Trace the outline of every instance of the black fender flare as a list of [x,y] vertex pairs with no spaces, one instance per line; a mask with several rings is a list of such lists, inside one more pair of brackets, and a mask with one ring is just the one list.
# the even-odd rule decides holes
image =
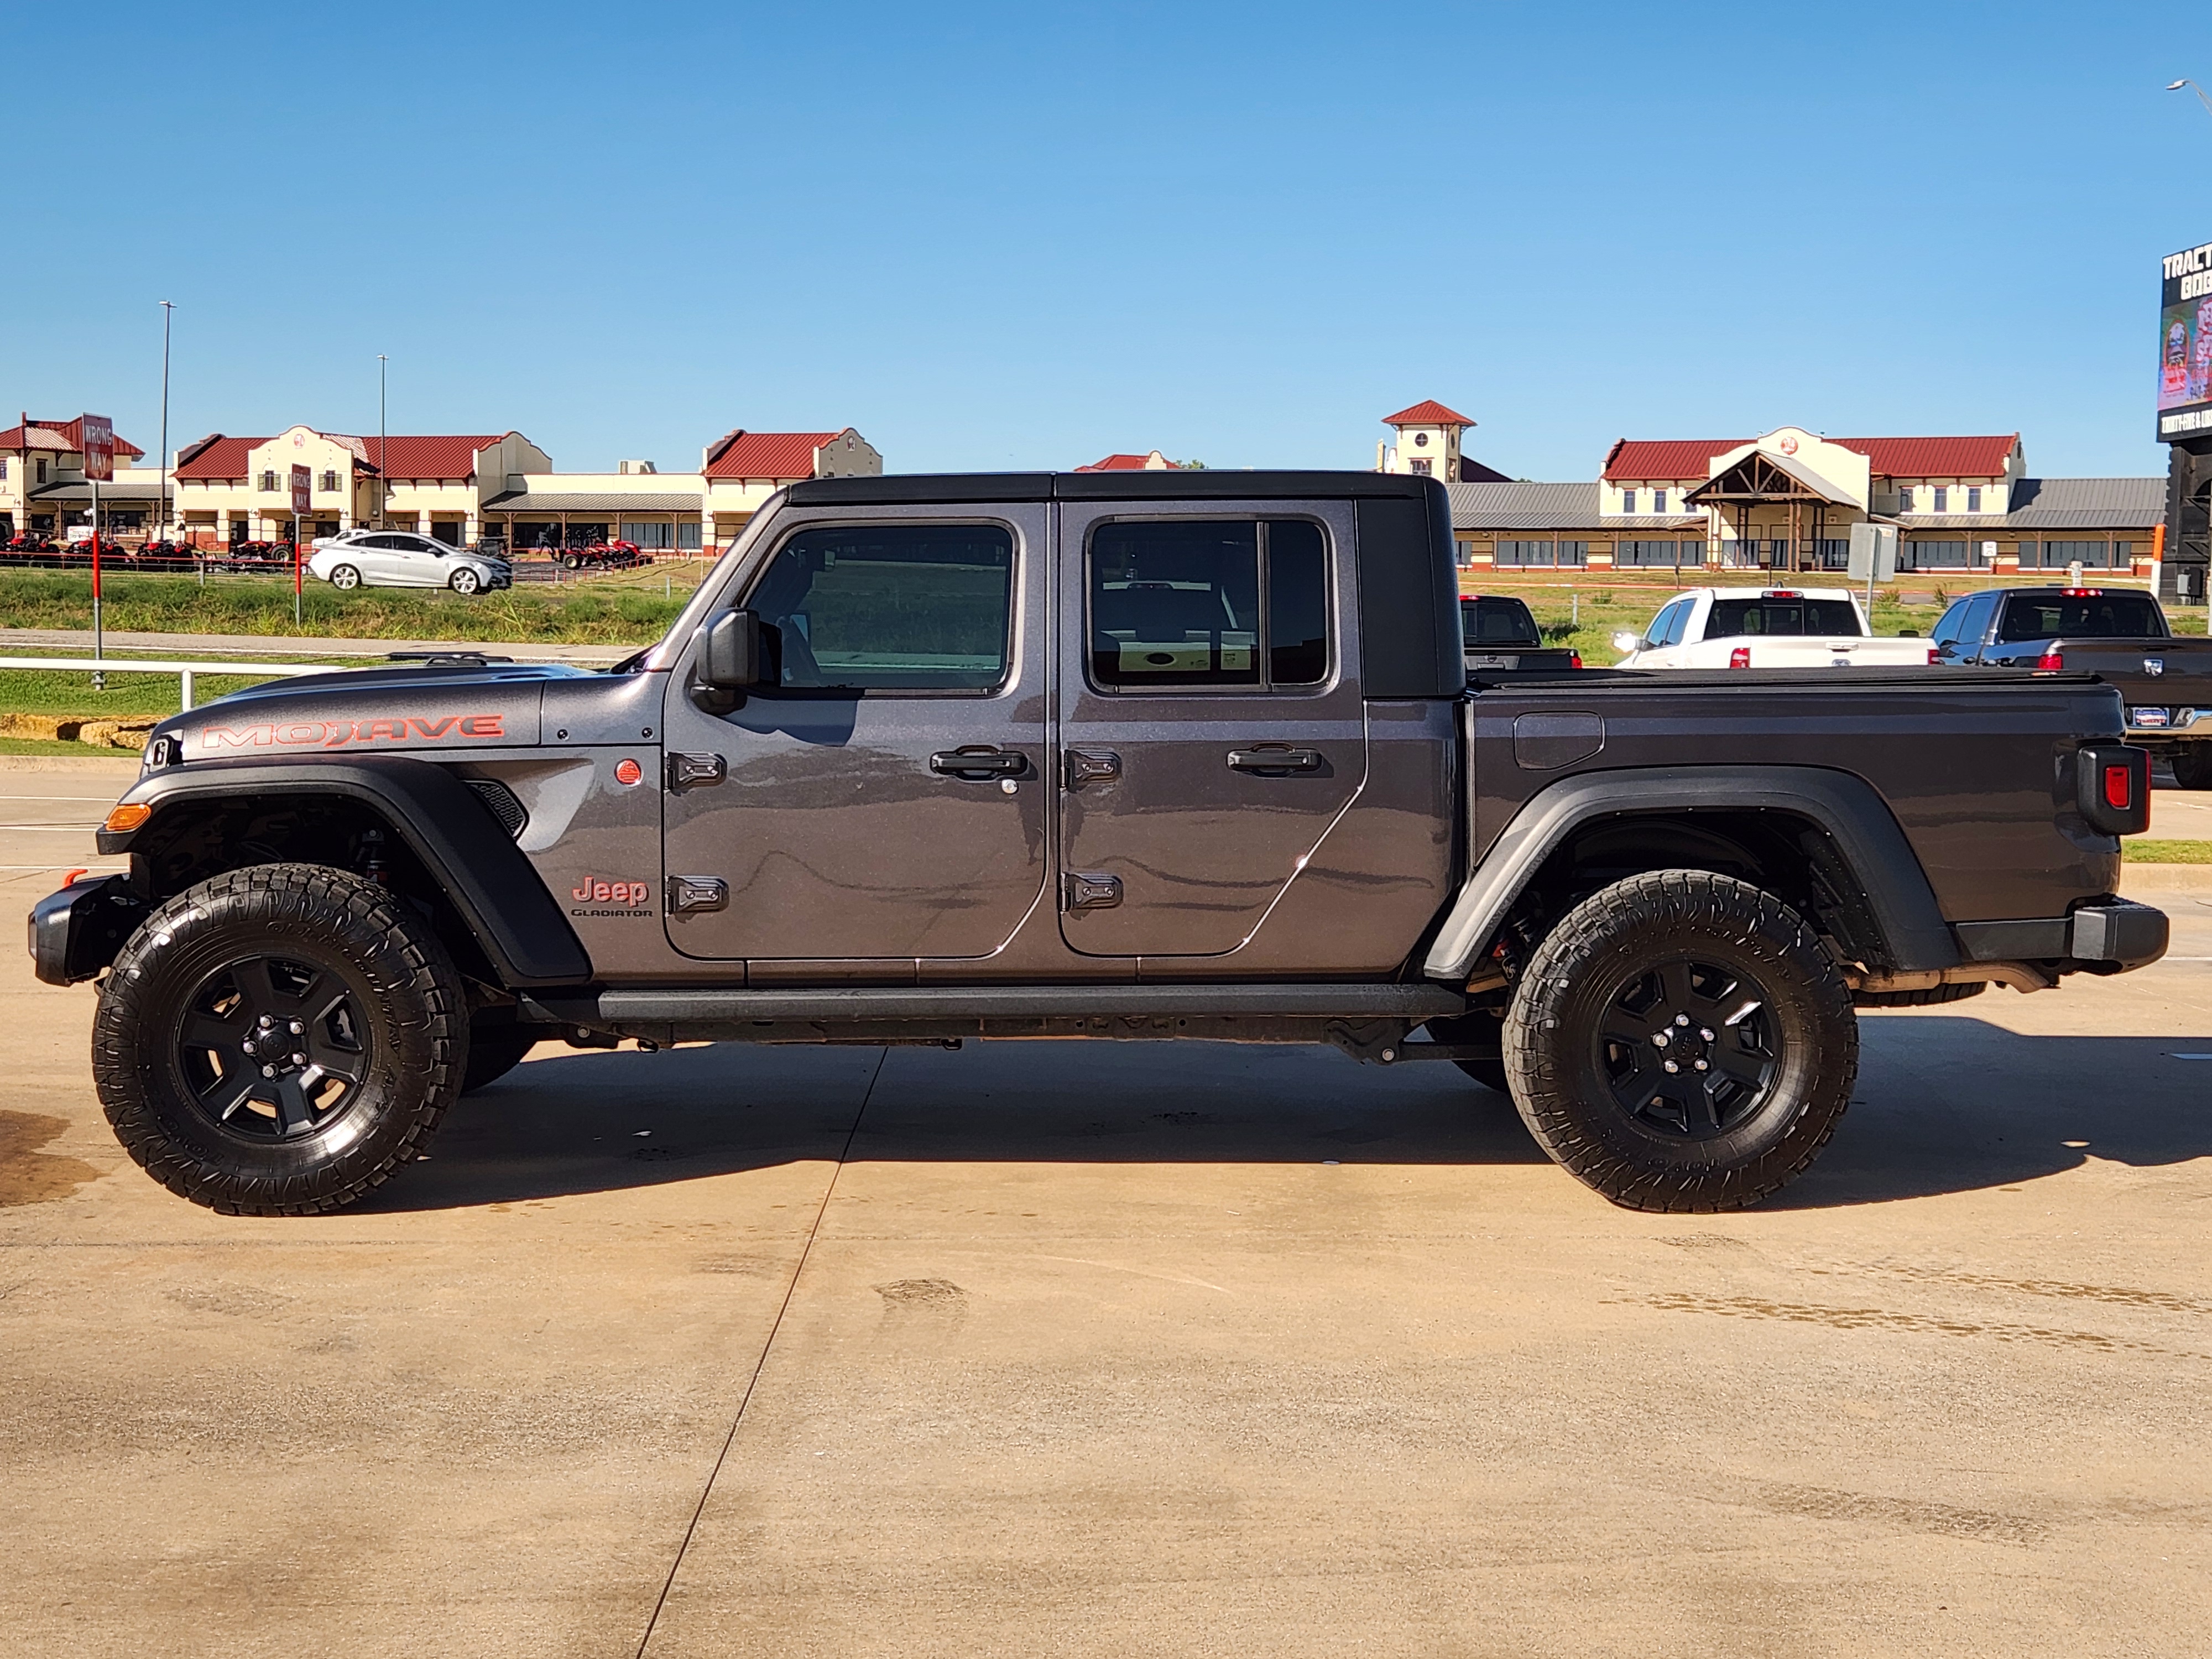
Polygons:
[[340,760],[224,760],[191,763],[146,774],[122,797],[118,805],[142,804],[153,809],[148,819],[131,830],[100,830],[97,843],[103,856],[126,854],[177,808],[224,800],[309,795],[363,803],[386,822],[438,883],[507,988],[577,985],[592,978],[592,963],[568,920],[536,871],[472,790],[444,767],[405,756],[360,755]]
[[1855,774],[1829,769],[1790,765],[1718,765],[1587,771],[1552,784],[1526,802],[1468,876],[1423,962],[1424,974],[1443,980],[1462,980],[1546,859],[1580,826],[1600,818],[1705,808],[1768,811],[1806,819],[1826,831],[1862,890],[1897,971],[1921,971],[1960,966],[1960,952],[1915,852],[1888,806],[1870,784]]

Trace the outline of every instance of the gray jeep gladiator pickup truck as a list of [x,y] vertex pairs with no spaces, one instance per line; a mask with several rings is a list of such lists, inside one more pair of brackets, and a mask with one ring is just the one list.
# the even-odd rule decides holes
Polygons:
[[1704,1210],[1752,1204],[1801,1173],[1833,1132],[1854,1085],[1857,1006],[1926,1002],[2144,965],[2166,949],[2166,918],[2117,896],[2121,836],[2147,823],[2146,754],[2123,743],[2119,696],[2092,678],[1994,672],[1467,675],[1445,491],[1432,480],[1366,474],[1214,472],[848,478],[797,483],[764,506],[659,644],[604,673],[453,658],[270,684],[163,721],[98,842],[129,870],[71,884],[35,907],[31,949],[43,980],[100,982],[92,1057],[98,1091],[123,1146],[160,1182],[221,1211],[322,1212],[360,1198],[419,1153],[455,1097],[511,1068],[534,1042],[951,1044],[987,1038],[1200,1039],[1328,1044],[1371,1064],[1446,1060],[1510,1097],[1546,1151],[1608,1199],[1646,1210]]

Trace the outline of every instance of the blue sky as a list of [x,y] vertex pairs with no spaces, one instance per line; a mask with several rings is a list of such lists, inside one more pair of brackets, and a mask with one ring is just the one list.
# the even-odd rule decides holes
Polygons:
[[2166,81],[2212,76],[2212,40],[2169,4],[1675,5],[908,4],[183,7],[17,8],[9,26],[9,121],[36,177],[13,194],[0,285],[0,404],[46,416],[98,410],[150,450],[159,402],[160,298],[177,301],[172,441],[288,424],[374,430],[377,352],[388,353],[393,431],[524,430],[572,470],[637,455],[678,469],[721,430],[860,427],[897,471],[1063,466],[1152,446],[1215,465],[1371,465],[1380,414],[1434,396],[1477,417],[1473,451],[1515,476],[1588,478],[1615,436],[1727,437],[1793,422],[1838,434],[2021,430],[2040,473],[2162,472],[2153,419],[2158,256],[2212,238],[2212,115]]

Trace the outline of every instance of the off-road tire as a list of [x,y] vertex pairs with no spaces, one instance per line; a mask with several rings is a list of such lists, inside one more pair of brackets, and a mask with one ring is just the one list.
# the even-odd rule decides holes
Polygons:
[[1878,1008],[1927,1006],[1953,1003],[1981,994],[1990,988],[1986,981],[1942,984],[1917,989],[1854,993],[1853,1000],[1856,1006]]
[[2191,741],[2178,746],[2172,754],[2170,764],[2176,781],[2180,787],[2194,789],[2212,789],[2212,741]]
[[343,592],[349,592],[361,586],[362,578],[358,568],[349,564],[338,564],[332,568],[329,580],[334,589]]
[[[1850,993],[1829,956],[1796,913],[1771,895],[1737,879],[1700,871],[1671,869],[1629,878],[1592,895],[1562,918],[1534,952],[1517,984],[1504,1026],[1504,1059],[1516,1107],[1544,1151],[1580,1180],[1622,1207],[1659,1212],[1711,1212],[1750,1206],[1802,1173],[1832,1136],[1848,1103],[1857,1066],[1857,1030]],[[1669,974],[1683,983],[1718,984],[1696,964],[1743,975],[1765,991],[1742,1031],[1723,1016],[1693,1013],[1682,1041],[1721,1026],[1717,1042],[1696,1050],[1711,1057],[1712,1087],[1728,1087],[1721,1075],[1745,1064],[1765,1066],[1766,1080],[1744,1094],[1743,1115],[1729,1123],[1668,1133],[1622,1103],[1614,1065],[1644,1066],[1656,1054],[1608,1040],[1641,975],[1656,988]],[[1758,1046],[1765,1058],[1720,1054],[1727,1042]],[[1646,1017],[1674,1029],[1664,1008]]]
[[[270,864],[226,872],[194,885],[156,908],[125,945],[102,986],[93,1037],[96,1091],[122,1146],[149,1175],[179,1195],[225,1213],[274,1216],[328,1212],[359,1200],[421,1153],[458,1092],[468,1063],[468,1020],[459,977],[431,927],[384,887],[342,870],[309,864]],[[349,992],[359,1024],[360,1078],[327,1117],[288,1139],[236,1132],[195,1101],[184,1033],[206,986],[231,963],[272,959],[321,971]]]
[[540,1039],[545,1028],[511,1025],[478,1026],[471,1029],[466,1067],[459,1092],[465,1096],[476,1093],[514,1069]]

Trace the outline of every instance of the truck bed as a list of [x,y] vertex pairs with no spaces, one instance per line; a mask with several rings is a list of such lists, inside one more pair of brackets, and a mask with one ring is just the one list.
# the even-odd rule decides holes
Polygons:
[[2119,843],[2081,820],[2061,759],[2083,742],[2121,739],[2121,694],[2091,676],[1929,667],[1835,675],[1796,672],[1586,670],[1571,677],[1475,681],[1462,708],[1471,761],[1468,769],[1468,868],[1479,863],[1515,814],[1538,793],[1564,779],[1594,770],[1740,764],[1838,769],[1863,780],[1885,802],[1923,865],[1946,922],[2039,915],[2050,908],[2054,888],[2084,895],[2112,893],[2119,879]]

